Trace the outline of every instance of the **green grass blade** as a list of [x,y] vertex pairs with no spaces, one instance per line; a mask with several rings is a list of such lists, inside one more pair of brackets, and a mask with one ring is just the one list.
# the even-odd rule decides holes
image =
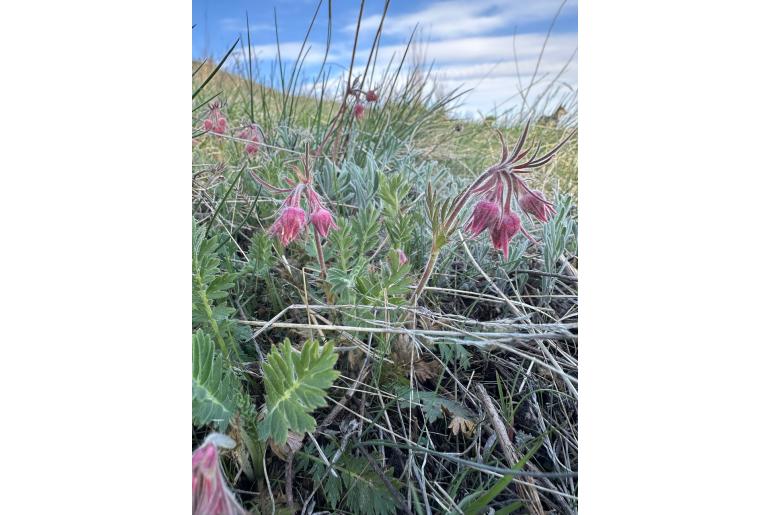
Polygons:
[[246,167],[246,164],[244,164],[230,185],[224,196],[219,203],[213,214],[211,219],[208,224],[206,228],[205,235],[207,237],[210,230],[219,213],[223,206]]
[[240,41],[240,36],[233,44],[219,63],[216,67],[196,90],[192,95],[193,99],[199,94],[208,83],[218,72],[232,52]]

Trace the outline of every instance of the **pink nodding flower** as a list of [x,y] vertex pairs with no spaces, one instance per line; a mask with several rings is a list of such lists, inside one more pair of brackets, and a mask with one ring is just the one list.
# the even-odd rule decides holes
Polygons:
[[241,506],[233,493],[228,486],[220,465],[217,447],[218,443],[226,447],[232,447],[236,444],[228,437],[214,433],[208,437],[204,443],[192,453],[192,515],[247,515],[246,510]]
[[366,92],[366,101],[369,102],[376,102],[379,98],[378,94],[374,90],[370,90]]
[[499,203],[492,200],[481,200],[476,205],[471,216],[471,220],[466,227],[472,238],[476,237],[488,228],[491,230],[499,224],[501,211]]
[[319,205],[311,214],[311,222],[320,236],[326,238],[331,227],[332,229],[338,229],[338,227],[334,221],[331,212]]
[[495,248],[503,251],[504,260],[507,260],[509,255],[509,242],[521,229],[521,219],[514,213],[507,210],[503,214],[498,224],[494,227],[490,229],[491,240]]
[[227,129],[227,120],[221,112],[220,104],[215,103],[210,105],[208,118],[204,121],[203,126],[205,130],[219,134],[224,134]]
[[395,250],[397,254],[399,259],[399,265],[403,265],[409,262],[408,258],[402,249],[399,248]]
[[278,217],[269,230],[269,234],[276,235],[283,246],[286,246],[294,240],[304,228],[306,224],[306,214],[304,210],[291,202],[281,209]]
[[357,102],[354,107],[353,112],[353,114],[356,120],[360,120],[364,117],[365,108],[363,103]]
[[251,124],[238,134],[238,138],[248,140],[248,142],[245,147],[245,150],[248,155],[252,155],[257,153],[262,142],[262,135],[260,130],[256,124]]
[[550,217],[556,213],[556,211],[551,204],[545,201],[542,193],[537,190],[532,190],[532,192],[524,191],[518,200],[520,206],[523,211],[531,215],[542,222],[547,222]]

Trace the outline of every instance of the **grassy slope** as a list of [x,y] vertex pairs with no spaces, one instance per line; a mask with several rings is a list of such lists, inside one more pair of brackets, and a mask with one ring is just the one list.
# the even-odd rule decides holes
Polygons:
[[[441,114],[429,127],[416,134],[414,143],[427,158],[434,159],[446,165],[458,176],[471,176],[483,170],[499,157],[499,141],[495,134],[495,129],[500,129],[507,141],[515,141],[521,127],[510,127],[498,124],[489,119],[474,121],[452,119],[447,112]],[[573,138],[561,151],[551,166],[545,169],[545,173],[539,173],[534,185],[551,194],[555,188],[577,197],[577,138]],[[231,119],[245,119],[249,112],[249,80],[241,76],[220,71],[207,87],[208,94],[201,97],[206,98],[221,91],[229,103],[228,110]],[[257,98],[255,109],[257,115],[264,110],[275,113],[281,110],[281,93],[255,82],[253,89]],[[538,124],[535,118],[531,133],[531,140],[543,142],[544,148],[549,148],[568,135],[572,129],[568,127],[552,127]],[[299,125],[309,125],[316,112],[316,99],[296,95],[296,108],[301,114]],[[323,106],[324,117],[329,118],[339,105],[330,101]],[[205,77],[214,67],[205,64],[199,73]],[[201,63],[193,61],[192,66],[194,71]]]
[[[537,449],[526,468],[536,471],[567,474],[577,470],[576,390],[565,376],[577,377],[577,345],[573,338],[496,338],[491,334],[574,332],[577,320],[577,284],[561,257],[576,265],[574,210],[563,200],[564,218],[545,227],[535,223],[529,228],[544,245],[537,249],[518,239],[509,261],[503,263],[484,238],[467,243],[467,249],[456,239],[441,253],[436,270],[420,303],[427,314],[418,317],[418,329],[434,331],[431,336],[409,339],[363,332],[351,335],[323,333],[344,350],[337,365],[343,374],[330,396],[349,405],[318,439],[330,458],[357,412],[375,424],[363,424],[354,441],[384,440],[393,445],[418,445],[434,449],[430,456],[382,445],[368,448],[382,468],[374,472],[362,451],[347,447],[340,466],[380,485],[380,491],[345,489],[337,507],[349,508],[347,496],[361,495],[365,504],[351,511],[362,514],[379,494],[391,505],[397,501],[383,488],[379,473],[385,473],[414,512],[423,512],[426,501],[435,512],[446,512],[497,483],[496,476],[456,463],[457,455],[490,467],[511,467],[504,451],[494,443],[492,425],[479,386],[491,397],[519,458],[535,445]],[[280,201],[238,174],[244,159],[242,145],[225,139],[202,136],[193,149],[193,215],[220,243],[221,269],[237,274],[236,285],[226,302],[235,310],[234,320],[269,321],[290,304],[327,304],[313,316],[316,322],[326,320],[343,325],[401,327],[387,312],[337,307],[326,301],[310,237],[282,249],[263,236]],[[435,186],[444,197],[492,164],[499,156],[499,141],[490,122],[456,121],[443,108],[430,113],[416,94],[400,93],[370,110],[355,132],[342,168],[351,167],[353,178],[369,189],[367,157],[354,149],[368,148],[382,177],[401,176],[409,187],[402,212],[415,214],[405,247],[413,270],[409,282],[415,284],[428,254],[429,234],[423,214],[426,174],[438,173]],[[276,185],[285,178],[303,141],[313,140],[338,105],[327,103],[319,111],[316,99],[294,96],[289,109],[280,92],[254,84],[256,121],[265,128],[271,147],[248,163],[249,168]],[[249,466],[257,470],[253,478],[241,473],[236,487],[258,495],[240,495],[247,507],[270,513],[274,501],[279,509],[286,501],[286,464],[268,450],[263,459],[235,454],[227,466],[230,479]],[[263,354],[286,336],[297,344],[310,336],[306,308],[288,311],[281,319],[297,327],[273,328],[252,341],[233,326],[231,338],[241,347],[245,386],[255,406],[264,402],[255,347]],[[567,514],[576,507],[577,478],[562,477],[510,483],[490,505],[500,509],[534,496],[544,508]],[[316,509],[332,509],[334,487],[318,483],[318,450],[307,441],[294,462],[292,494],[299,504],[319,486],[315,494]],[[217,92],[227,101],[226,114],[233,128],[246,121],[250,111],[248,80],[220,72],[193,103],[193,107]],[[532,186],[576,194],[577,143],[574,137],[551,165],[533,175]],[[369,199],[360,187],[336,182],[325,191],[339,223],[359,221],[369,205],[381,206],[378,194]],[[382,226],[387,217],[377,214],[374,237],[364,254],[364,275],[384,273],[386,252],[393,243]],[[566,128],[535,127],[529,140],[549,149],[567,133]],[[341,257],[348,245],[336,241],[339,230],[324,245],[329,266],[343,268]],[[476,427],[466,436],[453,434],[450,426],[462,412]],[[426,410],[437,395],[451,403],[430,416]],[[448,335],[478,330],[489,334],[480,341]],[[403,387],[419,396],[419,403],[397,398]],[[511,144],[521,128],[499,127]],[[328,407],[313,414],[319,422],[331,412]],[[403,295],[384,299],[391,306],[403,301]],[[206,107],[192,114],[197,127]],[[231,429],[236,439],[246,436],[238,427]],[[372,306],[382,305],[382,298],[363,301]],[[264,466],[268,478],[259,478]]]

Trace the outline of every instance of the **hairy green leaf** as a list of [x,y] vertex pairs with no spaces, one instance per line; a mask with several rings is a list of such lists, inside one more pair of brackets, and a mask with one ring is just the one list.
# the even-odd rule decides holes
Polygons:
[[200,426],[210,423],[216,423],[219,431],[224,431],[236,409],[236,404],[240,390],[238,380],[228,365],[216,351],[214,344],[210,336],[199,329],[193,336],[192,341],[193,350],[192,397],[192,411],[193,421],[196,425]]
[[[336,512],[338,506],[343,506],[352,513],[364,515],[391,515],[396,513],[396,507],[390,492],[365,458],[352,456],[348,453],[343,453],[334,466],[337,476],[327,473],[327,467],[321,460],[315,461],[312,470],[314,483],[321,483],[323,493],[326,500]],[[393,468],[388,468],[383,471],[388,481],[398,489],[401,485],[393,476]],[[335,453],[333,446],[328,446],[323,450],[330,461]]]
[[270,437],[280,445],[286,444],[289,429],[299,433],[314,431],[316,424],[310,414],[314,409],[326,405],[325,396],[327,390],[340,373],[333,368],[338,356],[335,352],[332,343],[320,347],[317,341],[307,341],[300,352],[294,350],[287,338],[278,349],[274,346],[263,366],[266,399],[266,413],[259,425],[259,436],[263,441]]

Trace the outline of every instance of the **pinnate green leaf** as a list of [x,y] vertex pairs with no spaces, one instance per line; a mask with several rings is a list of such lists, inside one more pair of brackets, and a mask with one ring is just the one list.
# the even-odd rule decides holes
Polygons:
[[200,426],[210,423],[216,423],[219,431],[224,431],[236,409],[236,404],[239,391],[239,383],[229,366],[215,349],[214,343],[209,335],[199,329],[193,336],[192,343],[193,348],[192,399],[192,411],[193,421],[196,425]]
[[263,373],[266,396],[266,413],[259,425],[259,438],[265,441],[269,437],[280,445],[286,444],[289,429],[299,433],[314,431],[316,424],[315,419],[309,415],[315,409],[326,405],[325,396],[327,390],[340,373],[333,368],[338,356],[335,352],[332,344],[321,346],[315,340],[306,342],[301,352],[294,350],[287,339],[278,347],[273,347],[263,366]]

